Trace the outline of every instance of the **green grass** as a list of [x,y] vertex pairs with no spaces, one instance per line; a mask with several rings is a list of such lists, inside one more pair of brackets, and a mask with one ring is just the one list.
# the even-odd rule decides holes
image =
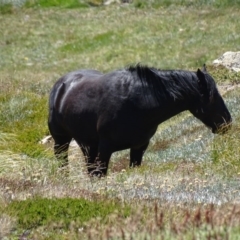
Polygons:
[[[182,0],[151,1],[135,0],[130,4],[115,4],[108,6],[102,6],[102,1],[43,1],[7,1],[0,0],[0,113],[0,238],[14,239],[28,237],[32,239],[94,239],[153,239],[237,239],[239,232],[239,201],[240,197],[239,178],[239,147],[240,91],[238,85],[240,81],[240,73],[232,72],[222,67],[212,67],[212,61],[228,50],[238,51],[240,38],[239,11],[240,1],[200,1]],[[90,179],[87,175],[83,157],[78,148],[70,147],[69,176],[64,175],[57,168],[58,163],[53,156],[53,142],[44,146],[38,143],[40,139],[49,134],[47,127],[48,98],[50,90],[56,80],[66,72],[82,68],[91,68],[106,72],[139,62],[162,69],[183,69],[196,70],[206,63],[209,71],[218,84],[233,118],[233,127],[226,135],[214,135],[200,122],[187,112],[182,113],[161,124],[144,156],[142,168],[129,169],[129,150],[114,153],[111,159],[108,177],[101,179]]]
[[29,0],[31,1],[26,1],[25,7],[41,7],[45,8],[54,7],[71,8],[77,8],[88,7],[87,3],[83,2],[85,1],[74,0],[70,0],[66,1],[62,0],[52,0],[48,1],[44,0]]
[[[3,86],[2,93],[1,112],[2,132],[15,133],[17,141],[10,143],[8,149],[17,152],[21,152],[33,156],[39,155],[43,148],[37,144],[41,137],[47,134],[46,122],[48,94],[53,83],[61,75],[71,70],[81,68],[94,68],[104,72],[138,62],[161,68],[174,68],[197,69],[206,61],[207,65],[223,51],[230,49],[234,50],[236,46],[235,42],[239,39],[238,31],[239,25],[233,9],[220,9],[212,8],[205,11],[199,11],[194,9],[189,13],[188,9],[181,10],[164,8],[159,19],[157,10],[153,9],[149,12],[145,10],[134,10],[131,5],[117,12],[113,11],[117,6],[107,8],[94,8],[64,11],[65,17],[62,17],[62,10],[52,12],[47,8],[42,11],[28,9],[13,15],[0,15],[2,25],[1,52],[2,56],[0,63],[2,69],[1,82]],[[209,71],[219,83],[239,83],[239,74],[231,73],[227,70],[210,67]],[[221,21],[231,22],[231,27],[220,24]],[[224,40],[221,36],[230,36],[234,38]],[[141,11],[145,14],[145,18],[141,18]],[[7,29],[2,26],[6,24],[10,25]],[[170,32],[168,22],[172,22]],[[175,14],[168,14],[173,10]],[[183,26],[178,26],[180,21]],[[38,24],[38,18],[42,24]],[[62,19],[68,19],[67,23]]]
[[[174,6],[200,7],[205,6],[223,7],[234,6],[234,5],[239,6],[240,2],[239,0],[218,0],[217,1],[211,0],[198,0],[194,1],[190,0],[180,0],[182,1],[174,0],[161,0],[163,1],[155,0],[148,0],[150,1],[142,0],[132,0],[131,3],[134,7],[139,8],[156,8]],[[77,8],[95,6],[101,6],[107,1],[99,0],[79,0],[81,1],[74,0],[70,0],[66,1],[62,0],[12,0],[8,1],[4,0],[0,0],[0,5],[9,7],[10,6],[23,7],[21,6],[30,7],[40,7],[47,8],[51,7],[72,8]]]
[[238,124],[237,126],[234,126],[230,133],[227,135],[222,136],[218,136],[214,141],[212,147],[212,156],[214,168],[216,168],[216,172],[220,173],[230,179],[233,175],[234,176],[240,175],[240,151],[239,147],[240,131]]
[[[58,11],[51,9],[38,10],[26,9],[15,14],[1,15],[2,29],[1,50],[2,56],[0,63],[6,69],[13,67],[17,69],[35,68],[41,71],[47,71],[58,70],[62,66],[60,74],[79,68],[88,68],[90,63],[92,68],[107,71],[133,63],[140,62],[161,68],[176,68],[195,69],[205,63],[209,64],[224,52],[230,49],[234,52],[238,50],[236,43],[239,39],[238,9],[230,8],[216,8],[209,6],[199,10],[194,7],[188,8],[171,7],[162,9],[160,16],[158,8],[150,11],[143,9],[136,9],[131,6],[126,7],[115,5],[103,8],[73,9],[69,10],[65,9],[63,18],[63,10]],[[3,27],[8,24],[8,29]]]
[[5,210],[6,213],[12,215],[18,219],[18,224],[21,228],[26,229],[36,228],[40,226],[47,225],[54,223],[59,227],[57,228],[68,229],[71,224],[75,223],[76,227],[80,228],[83,224],[93,218],[97,218],[98,217],[102,219],[101,221],[106,222],[106,217],[110,214],[114,212],[119,212],[123,217],[127,217],[130,212],[128,207],[123,207],[119,204],[112,202],[104,201],[90,201],[83,199],[73,199],[69,198],[53,199],[49,199],[37,197],[36,198],[30,199],[23,201],[15,201],[11,202]]
[[[8,142],[7,149],[15,152],[37,157],[44,151],[44,148],[37,143],[42,139],[42,136],[46,135],[48,132],[46,125],[47,106],[46,102],[46,98],[43,98],[37,94],[20,92],[22,93],[14,95],[8,94],[8,96],[4,96],[1,102],[0,106],[1,114],[0,118],[1,124],[1,131],[6,133],[15,134],[15,139]],[[3,144],[0,148],[2,150],[6,148]],[[36,122],[40,122],[43,124],[36,124]]]

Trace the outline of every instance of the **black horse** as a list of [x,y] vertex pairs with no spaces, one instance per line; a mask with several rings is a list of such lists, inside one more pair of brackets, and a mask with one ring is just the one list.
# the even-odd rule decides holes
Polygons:
[[106,74],[93,70],[80,70],[69,73],[58,80],[53,87],[50,95],[48,124],[50,132],[55,142],[54,149],[56,157],[61,161],[61,167],[67,166],[68,162],[67,157],[67,153],[70,141],[74,138],[80,147],[86,159],[88,172],[94,175],[99,174],[106,175],[110,158],[113,152],[130,148],[130,167],[141,165],[143,155],[148,146],[150,138],[154,135],[159,124],[177,114],[183,111],[188,110],[215,133],[224,128],[225,130],[231,123],[231,116],[225,104],[216,87],[214,80],[206,71],[205,66],[195,72],[179,70],[160,70],[139,65],[135,65],[124,69],[114,71]]

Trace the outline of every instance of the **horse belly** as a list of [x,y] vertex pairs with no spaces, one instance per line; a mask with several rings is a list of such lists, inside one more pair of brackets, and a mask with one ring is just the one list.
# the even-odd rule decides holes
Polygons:
[[116,151],[118,151],[131,148],[138,148],[142,146],[147,144],[152,136],[153,136],[157,129],[157,125],[151,126],[147,125],[147,127],[145,123],[142,123],[140,119],[134,119],[134,117],[130,118],[126,121],[120,122],[118,121],[110,123],[99,129],[100,137],[106,139],[108,139],[111,144],[115,150]]
[[96,129],[96,121],[94,116],[88,116],[82,117],[84,116],[79,116],[73,115],[75,116],[70,116],[65,119],[64,124],[68,129],[68,131],[73,138],[79,142],[87,145],[91,145],[93,143],[98,141],[98,137]]

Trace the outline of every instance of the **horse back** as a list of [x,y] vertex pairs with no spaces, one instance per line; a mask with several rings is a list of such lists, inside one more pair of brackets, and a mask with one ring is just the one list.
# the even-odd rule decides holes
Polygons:
[[94,70],[79,70],[77,71],[71,72],[60,78],[54,85],[52,89],[50,94],[49,105],[49,110],[53,109],[58,112],[59,112],[62,104],[64,104],[64,100],[67,101],[66,95],[71,95],[76,98],[76,95],[72,95],[72,92],[78,91],[79,93],[78,89],[81,88],[81,84],[85,81],[96,81],[97,78],[102,75],[102,73],[98,71]]

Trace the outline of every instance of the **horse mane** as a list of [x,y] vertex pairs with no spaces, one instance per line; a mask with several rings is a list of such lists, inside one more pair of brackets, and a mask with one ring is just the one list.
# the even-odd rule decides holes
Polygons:
[[[202,93],[198,82],[199,80],[197,76],[196,72],[189,71],[183,70],[162,70],[151,67],[146,66],[139,64],[135,65],[129,66],[126,70],[133,74],[137,75],[136,81],[140,79],[142,86],[148,86],[153,92],[156,98],[157,99],[162,100],[162,96],[169,97],[169,96],[175,100],[180,99],[192,98],[193,95],[198,98],[201,97]],[[215,83],[212,77],[208,73],[204,72],[207,84],[207,88],[209,99],[212,99],[213,92],[217,91]]]

